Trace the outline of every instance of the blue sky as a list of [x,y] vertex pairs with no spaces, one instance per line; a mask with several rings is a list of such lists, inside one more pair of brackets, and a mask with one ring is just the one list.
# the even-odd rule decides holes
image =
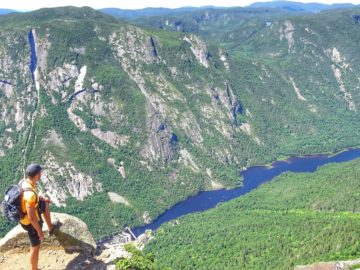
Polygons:
[[[114,7],[128,9],[134,9],[148,7],[168,7],[172,8],[186,6],[203,6],[207,5],[222,6],[245,6],[257,0],[0,0],[0,8],[6,8],[20,10],[32,10],[44,7],[51,7],[71,5],[74,6],[90,6],[94,8]],[[303,0],[302,2],[341,3],[349,3],[360,4],[360,0],[338,0],[334,1],[328,0]],[[261,1],[265,0],[258,0]]]

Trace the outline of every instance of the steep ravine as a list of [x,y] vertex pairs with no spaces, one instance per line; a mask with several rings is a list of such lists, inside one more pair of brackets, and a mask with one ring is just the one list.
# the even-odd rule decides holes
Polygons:
[[37,66],[37,59],[36,50],[35,39],[33,31],[35,30],[31,29],[30,30],[28,34],[28,37],[30,49],[30,66],[29,64],[31,75],[34,82],[35,80],[35,73]]
[[27,160],[27,156],[29,149],[29,147],[33,147],[30,143],[33,133],[34,123],[37,113],[38,108],[40,101],[40,93],[39,74],[37,64],[36,44],[35,35],[35,30],[31,28],[28,34],[28,37],[30,49],[30,64],[29,66],[33,83],[35,84],[35,86],[37,93],[37,99],[35,104],[35,108],[31,115],[30,127],[29,128],[28,137],[27,135],[23,156],[23,168],[25,168]]

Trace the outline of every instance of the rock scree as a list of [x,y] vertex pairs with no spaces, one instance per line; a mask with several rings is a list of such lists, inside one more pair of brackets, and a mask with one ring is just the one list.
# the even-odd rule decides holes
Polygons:
[[323,262],[319,262],[309,265],[297,266],[293,269],[295,270],[343,270],[360,269],[358,266],[360,263],[360,258],[358,259],[343,261]]
[[[53,223],[60,222],[60,228],[55,231],[53,235],[49,235],[47,226],[44,224],[43,229],[45,234],[45,238],[41,245],[39,268],[43,270],[78,270],[85,269],[110,270],[115,268],[113,261],[105,260],[109,255],[107,250],[98,250],[98,254],[95,254],[97,246],[87,226],[82,220],[70,215],[59,213],[52,213],[52,217]],[[21,226],[17,225],[2,239],[0,239],[0,269],[5,270],[21,269],[24,270],[29,269],[28,257],[29,247],[29,242],[27,232],[23,230]],[[115,259],[121,257],[121,253],[118,255]]]

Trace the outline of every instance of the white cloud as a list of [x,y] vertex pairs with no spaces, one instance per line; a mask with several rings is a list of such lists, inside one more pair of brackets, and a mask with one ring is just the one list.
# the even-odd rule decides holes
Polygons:
[[[134,9],[148,7],[169,7],[171,8],[187,6],[204,6],[208,5],[221,6],[245,6],[256,1],[254,0],[145,0],[95,0],[0,0],[0,8],[7,8],[19,10],[32,10],[44,7],[50,7],[65,6],[69,5],[81,7],[82,6],[90,6],[97,9],[107,7],[114,7],[128,9]],[[360,0],[318,0],[320,1],[312,0],[303,0],[302,2],[343,3],[351,2],[356,4],[360,4]]]

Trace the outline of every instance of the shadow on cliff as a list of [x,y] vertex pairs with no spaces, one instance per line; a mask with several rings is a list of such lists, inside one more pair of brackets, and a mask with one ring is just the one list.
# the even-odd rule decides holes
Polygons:
[[84,269],[89,270],[106,270],[108,265],[102,261],[96,260],[94,256],[95,254],[95,250],[93,246],[70,235],[66,233],[60,231],[56,231],[49,239],[50,242],[54,241],[58,241],[64,249],[66,253],[72,254],[76,253],[80,254],[77,256],[67,264],[65,270],[80,270]]

